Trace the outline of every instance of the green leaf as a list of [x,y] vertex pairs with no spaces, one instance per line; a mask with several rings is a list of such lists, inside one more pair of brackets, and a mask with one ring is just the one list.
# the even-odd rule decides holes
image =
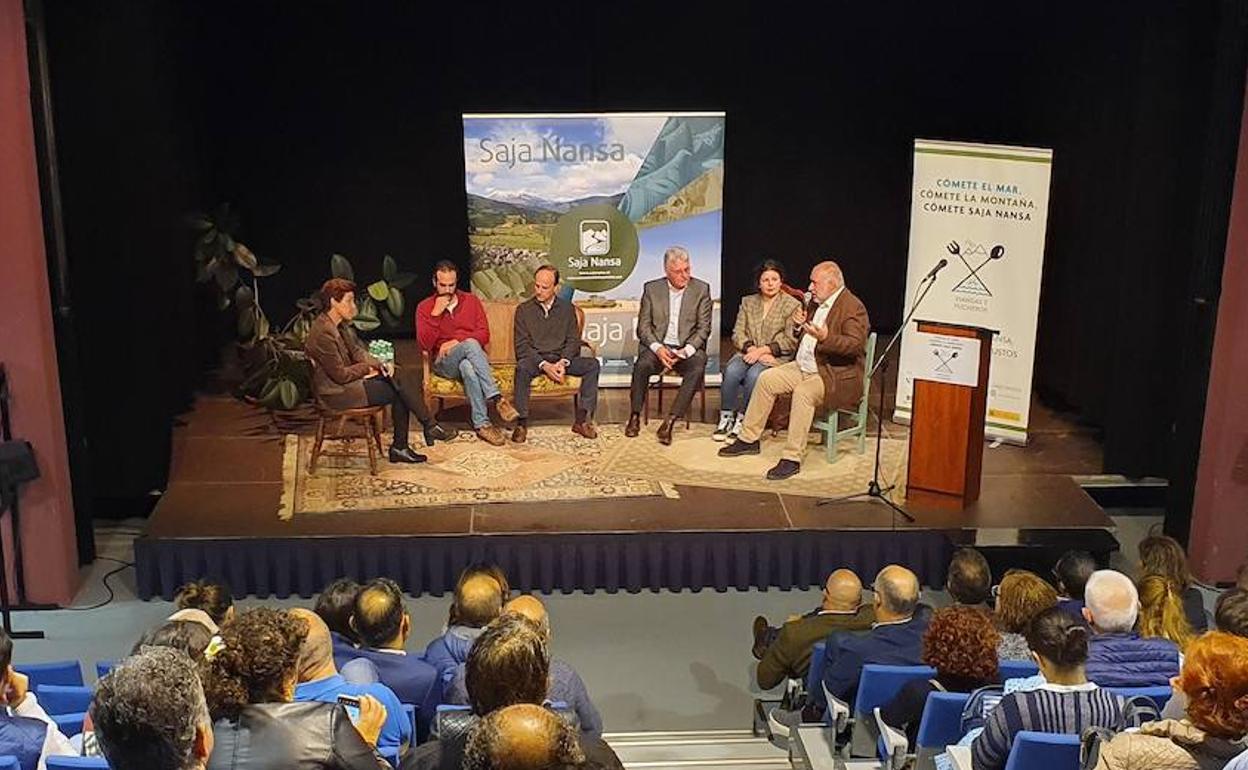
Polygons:
[[219,240],[227,253],[234,253],[236,243],[232,237],[227,233],[223,231],[219,231]]
[[250,287],[244,284],[239,286],[235,294],[234,303],[241,309],[248,309],[252,308],[255,302],[255,298],[254,293]]
[[280,264],[273,263],[271,264],[257,264],[255,267],[251,268],[251,272],[257,277],[266,277],[276,274],[281,268]]
[[280,402],[283,408],[287,410],[293,409],[299,402],[299,396],[298,389],[294,382],[288,379],[283,378],[279,385]]
[[270,332],[270,324],[266,316],[260,312],[258,326],[256,335],[257,339],[264,339],[268,337]]
[[387,301],[387,307],[392,314],[397,317],[402,315],[404,307],[404,300],[402,292],[399,289],[390,287]]
[[217,295],[217,302],[218,310],[223,311],[231,305],[231,300],[228,294],[221,293]]
[[300,311],[306,313],[319,311],[319,301],[315,298],[311,297],[307,297],[296,300],[296,306]]
[[206,215],[202,213],[195,213],[185,217],[185,221],[188,227],[201,232],[208,231],[214,227],[212,220]]
[[382,280],[371,284],[367,288],[368,293],[371,298],[379,302],[386,301],[389,295],[389,288],[386,281]]
[[230,292],[239,281],[237,268],[232,264],[227,263],[218,260],[214,262],[215,267],[209,268],[212,269],[218,285],[223,292]]
[[381,311],[381,319],[384,325],[391,328],[399,326],[399,318],[390,313],[388,308],[383,307]]
[[235,242],[231,250],[235,260],[240,266],[252,271],[256,269],[258,261],[255,255],[250,249],[240,242]]
[[347,258],[339,254],[333,254],[331,257],[331,272],[334,277],[354,281],[354,276],[352,266]]
[[357,315],[364,315],[376,319],[378,314],[377,305],[371,298],[366,296],[358,305],[357,311]]
[[374,316],[357,315],[352,322],[355,328],[363,332],[370,332],[376,329],[380,326],[380,322],[378,318]]
[[237,319],[237,328],[239,337],[250,339],[256,330],[256,318],[254,312],[250,309],[239,312]]
[[262,388],[258,397],[261,402],[268,402],[276,396],[278,387],[281,381],[279,377],[272,377],[267,380]]
[[389,255],[385,255],[383,258],[383,278],[388,282],[392,280],[396,275],[398,271],[396,261]]
[[398,273],[392,278],[387,278],[387,282],[390,286],[402,289],[408,288],[416,279],[416,275],[411,273]]

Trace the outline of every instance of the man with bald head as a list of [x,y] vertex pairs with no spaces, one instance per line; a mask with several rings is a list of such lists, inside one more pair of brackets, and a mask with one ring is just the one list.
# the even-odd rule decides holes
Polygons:
[[856,410],[862,397],[865,372],[865,348],[870,330],[869,318],[864,305],[845,285],[841,270],[835,262],[823,261],[811,271],[809,289],[812,299],[810,305],[795,311],[792,320],[800,338],[794,361],[770,368],[759,377],[745,414],[743,428],[735,442],[720,449],[718,455],[728,457],[761,453],[759,441],[777,397],[792,395],[786,443],[780,461],[766,473],[769,480],[782,480],[798,474],[805,451],[808,434],[817,411],[828,412],[835,409]]
[[295,608],[287,611],[307,624],[308,632],[300,649],[297,671],[298,678],[293,701],[335,703],[340,695],[360,696],[369,695],[378,700],[386,709],[386,717],[377,744],[378,749],[399,748],[413,743],[412,725],[402,710],[402,704],[390,688],[382,684],[351,684],[339,674],[333,656],[333,644],[330,630],[322,618],[314,612],[303,608]]
[[760,661],[757,670],[759,688],[769,689],[780,684],[787,678],[805,678],[809,669],[812,650],[815,645],[834,632],[868,630],[875,619],[874,608],[862,602],[862,584],[857,575],[849,569],[838,569],[829,575],[824,586],[821,604],[817,609],[788,621],[779,629],[770,628],[762,616],[755,619],[754,635],[755,639],[754,654]]
[[547,770],[551,768],[586,767],[587,759],[578,742],[575,732],[556,714],[548,709],[532,704],[516,704],[493,712],[480,720],[469,736],[462,767],[466,770]]
[[440,680],[450,671],[467,660],[469,651],[486,626],[501,614],[503,600],[501,587],[495,579],[485,574],[472,573],[457,584],[454,594],[453,616],[456,621],[447,628],[446,632],[429,643],[425,652],[425,660],[437,669]]

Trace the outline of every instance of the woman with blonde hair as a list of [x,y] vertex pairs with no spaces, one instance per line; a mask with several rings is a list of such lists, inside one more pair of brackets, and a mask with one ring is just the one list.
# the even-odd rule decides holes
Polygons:
[[1139,544],[1140,570],[1141,576],[1157,575],[1168,579],[1177,587],[1185,615],[1194,632],[1198,634],[1208,630],[1208,618],[1205,611],[1201,592],[1194,584],[1183,546],[1172,537],[1156,534],[1145,538]]
[[1185,615],[1180,591],[1170,580],[1158,575],[1148,575],[1139,581],[1138,586],[1140,605],[1138,617],[1138,632],[1142,638],[1164,638],[1173,642],[1183,651],[1195,635]]
[[996,623],[1001,632],[1001,639],[997,649],[1000,660],[1031,660],[1031,651],[1024,636],[1033,619],[1043,611],[1057,605],[1058,599],[1056,591],[1049,583],[1030,571],[1016,569],[1008,571],[994,591]]

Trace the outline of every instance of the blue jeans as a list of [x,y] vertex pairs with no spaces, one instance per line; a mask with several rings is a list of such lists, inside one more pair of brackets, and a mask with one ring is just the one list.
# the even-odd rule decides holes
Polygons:
[[462,383],[471,411],[471,419],[474,429],[479,429],[490,424],[487,408],[489,400],[500,394],[500,390],[495,380],[487,357],[479,342],[474,339],[468,339],[455,346],[443,357],[435,361],[432,368],[435,373],[445,378],[458,380]]
[[[741,353],[737,353],[728,362],[723,371],[721,390],[721,410],[744,413],[759,376],[770,367],[760,362],[746,364]],[[738,401],[743,395],[743,400]]]

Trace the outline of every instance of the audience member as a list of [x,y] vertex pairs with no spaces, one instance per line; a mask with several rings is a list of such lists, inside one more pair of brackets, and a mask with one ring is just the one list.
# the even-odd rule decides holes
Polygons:
[[937,673],[934,679],[913,681],[903,686],[898,695],[880,711],[885,723],[905,731],[912,747],[928,695],[933,691],[970,693],[976,689],[999,681],[997,651],[999,636],[988,613],[972,606],[956,605],[935,611],[923,636],[922,663],[935,668]]
[[1219,597],[1215,606],[1215,622],[1218,630],[1224,631],[1242,637],[1248,637],[1248,589],[1234,588],[1225,592]]
[[308,628],[303,621],[284,611],[265,608],[249,609],[222,627],[223,648],[213,656],[206,669],[204,692],[214,724],[214,747],[209,759],[208,770],[282,770],[292,767],[334,770],[385,770],[389,765],[374,751],[387,711],[376,699],[366,695],[360,697],[359,720],[354,726],[342,705],[314,702],[291,702],[296,686],[300,650]]
[[1097,770],[1150,770],[1155,767],[1173,770],[1205,770],[1223,767],[1245,749],[1244,737],[1248,732],[1248,639],[1215,630],[1195,640],[1188,647],[1182,671],[1175,681],[1175,688],[1184,694],[1188,703],[1186,718],[1179,720],[1165,719],[1144,724],[1137,733],[1121,733],[1101,748],[1096,765]]
[[151,646],[123,661],[97,683],[90,711],[95,727],[95,734],[111,770],[203,770],[214,748],[214,733],[196,664],[186,654],[172,647]]
[[427,735],[432,717],[441,698],[441,686],[436,669],[418,655],[409,655],[404,647],[411,633],[411,620],[404,608],[402,593],[397,584],[387,578],[376,578],[363,586],[357,595],[352,617],[352,626],[361,642],[357,654],[373,663],[379,680],[393,691],[400,701],[417,707],[418,742]]
[[206,580],[198,580],[181,587],[176,594],[174,600],[179,609],[198,609],[204,611],[218,627],[234,617],[234,606],[230,591],[227,585]]
[[1102,687],[1133,687],[1166,685],[1179,672],[1179,651],[1177,645],[1166,639],[1143,639],[1134,630],[1138,616],[1139,602],[1137,590],[1133,582],[1123,574],[1112,570],[1099,570],[1090,577],[1086,586],[1084,615],[1092,630],[1086,669],[1088,678]]
[[72,756],[78,753],[39,704],[35,693],[30,691],[28,677],[12,669],[13,641],[4,630],[0,628],[0,705],[8,707],[0,721],[0,754],[17,756],[22,767],[44,769],[46,756]]
[[1086,622],[1082,614],[1086,582],[1097,567],[1095,559],[1086,551],[1071,550],[1066,552],[1059,560],[1053,570],[1058,596],[1058,606],[1082,623]]
[[479,720],[468,738],[462,770],[542,770],[588,766],[586,756],[579,746],[576,734],[564,720],[548,709],[533,704],[517,704],[494,711]]
[[392,690],[383,684],[355,684],[347,682],[339,673],[335,664],[330,630],[320,616],[310,610],[295,608],[288,613],[307,624],[307,632],[299,652],[298,680],[293,699],[297,702],[312,701],[326,703],[336,703],[339,696],[372,696],[386,709],[386,717],[377,742],[378,749],[398,748],[415,743],[411,723],[402,709],[402,705]]
[[218,625],[207,612],[200,609],[189,608],[187,609],[181,609],[171,614],[167,619],[169,621],[185,621],[198,623],[205,627],[212,635],[217,635],[220,629]]
[[1058,599],[1055,590],[1045,581],[1033,573],[1025,570],[1009,570],[1003,578],[996,593],[995,618],[1001,633],[998,655],[1001,660],[1031,660],[1032,654],[1024,635],[1033,618],[1043,611],[1057,605]]
[[970,746],[974,770],[998,770],[1004,767],[1015,737],[1020,731],[1037,731],[1078,735],[1091,726],[1119,730],[1127,727],[1133,718],[1132,711],[1123,698],[1090,682],[1085,674],[1085,664],[1088,658],[1089,631],[1063,610],[1053,607],[1042,612],[1033,619],[1026,636],[1046,683],[1038,689],[1015,692],[1005,695],[987,717],[983,731]]
[[167,647],[179,650],[197,662],[201,661],[214,636],[203,624],[193,621],[177,620],[167,622],[144,633],[131,649],[132,656],[139,653],[146,647]]
[[314,607],[315,612],[327,626],[331,635],[335,665],[341,669],[359,655],[357,648],[358,640],[351,623],[356,598],[360,590],[360,585],[354,580],[347,578],[341,578],[330,583],[319,595]]
[[855,573],[847,569],[838,569],[829,575],[825,583],[820,606],[806,614],[790,619],[779,629],[769,626],[765,617],[755,617],[753,655],[759,659],[757,678],[760,689],[769,689],[781,683],[787,678],[806,678],[814,645],[836,631],[861,631],[869,629],[875,619],[873,606],[862,602],[862,583]]
[[453,601],[455,624],[449,626],[445,633],[430,642],[425,650],[424,659],[437,670],[439,681],[458,665],[466,661],[470,649],[485,627],[501,614],[503,601],[499,584],[494,578],[483,574],[476,574],[459,581],[455,589]]
[[1141,541],[1139,547],[1141,576],[1156,575],[1167,579],[1173,583],[1181,595],[1181,601],[1184,613],[1194,632],[1198,634],[1205,632],[1208,628],[1208,620],[1204,607],[1202,594],[1195,585],[1189,569],[1184,548],[1174,538],[1163,535],[1153,535]]
[[1235,587],[1244,590],[1248,590],[1248,562],[1245,562],[1237,568]]
[[1138,588],[1140,603],[1138,622],[1138,632],[1142,638],[1156,638],[1167,639],[1174,642],[1182,652],[1195,636],[1184,612],[1179,590],[1170,580],[1159,575],[1147,575],[1139,581]]
[[[481,562],[469,565],[461,573],[457,581],[458,585],[476,576],[484,576],[494,579],[499,586],[499,592],[504,603],[510,599],[511,589],[506,575],[500,566],[494,563]],[[447,627],[459,624],[456,614],[455,603],[452,601],[448,615]]]
[[988,603],[991,597],[992,575],[987,561],[979,551],[973,548],[965,547],[955,551],[950,563],[945,586],[955,604],[981,608],[985,610],[989,609]]

